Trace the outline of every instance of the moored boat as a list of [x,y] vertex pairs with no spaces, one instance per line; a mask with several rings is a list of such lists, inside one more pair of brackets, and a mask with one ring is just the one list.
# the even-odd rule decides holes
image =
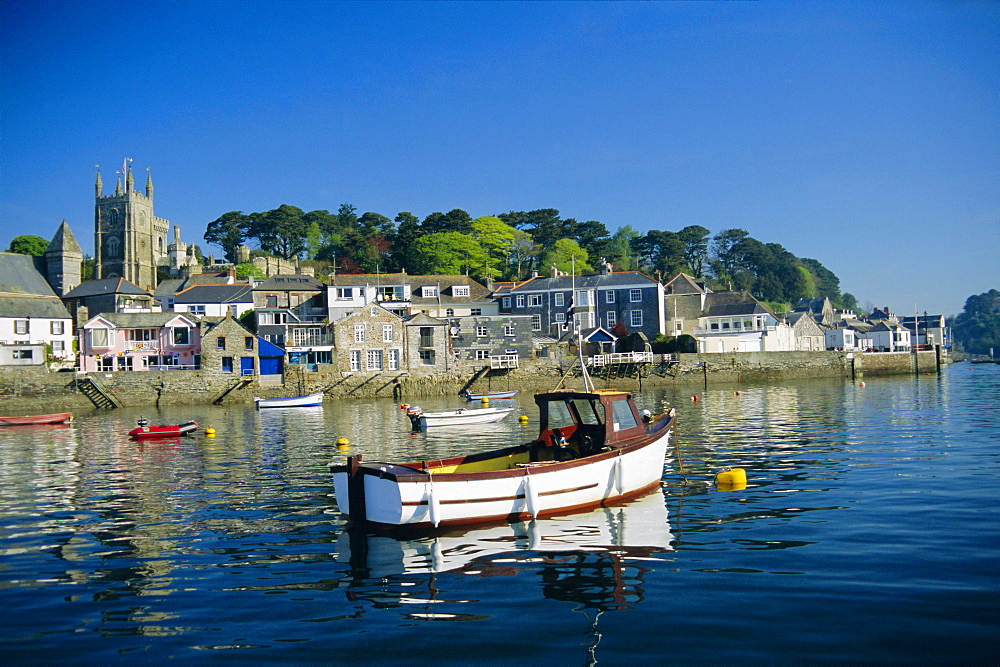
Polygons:
[[479,400],[486,399],[490,400],[497,399],[506,399],[513,398],[517,392],[516,390],[508,391],[495,392],[473,393],[467,390],[465,390],[459,394],[468,400]]
[[272,398],[268,399],[256,397],[254,399],[257,409],[270,408],[305,407],[322,405],[324,394],[321,392],[312,394],[300,396],[283,398]]
[[663,474],[665,454],[675,420],[673,409],[655,417],[638,412],[630,393],[613,389],[583,391],[557,390],[534,396],[540,412],[539,438],[525,444],[482,453],[439,460],[402,463],[363,463],[361,454],[348,457],[346,464],[331,466],[339,509],[350,517],[350,525],[387,529],[406,527],[423,528],[521,520],[571,512],[619,502],[644,493],[659,485]]
[[512,412],[515,408],[500,408],[494,407],[474,409],[461,409],[452,411],[434,412],[423,412],[419,406],[412,406],[407,409],[407,415],[414,430],[422,430],[428,427],[468,425],[491,423],[499,421]]
[[57,413],[38,415],[12,416],[8,417],[0,417],[0,425],[12,426],[27,425],[61,424],[67,422],[71,417],[71,413],[66,412],[64,413]]
[[193,421],[180,424],[149,426],[147,419],[138,420],[139,426],[129,432],[129,436],[138,439],[182,436],[195,431],[198,427],[197,422]]

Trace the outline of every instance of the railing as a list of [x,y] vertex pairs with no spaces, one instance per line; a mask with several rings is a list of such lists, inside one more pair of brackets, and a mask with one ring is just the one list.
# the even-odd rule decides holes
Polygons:
[[591,366],[600,367],[613,364],[634,363],[648,363],[653,361],[653,356],[652,352],[627,352],[623,353],[611,353],[592,356],[588,361]]
[[320,334],[298,338],[293,335],[288,335],[285,339],[288,345],[292,347],[304,347],[326,345],[334,345],[334,337],[330,334]]
[[491,355],[489,358],[491,369],[514,369],[519,367],[519,356],[516,354],[507,354],[503,355]]

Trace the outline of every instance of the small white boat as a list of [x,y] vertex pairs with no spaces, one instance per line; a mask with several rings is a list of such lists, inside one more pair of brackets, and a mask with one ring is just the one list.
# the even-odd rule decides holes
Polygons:
[[263,399],[255,396],[254,400],[258,409],[271,408],[305,407],[322,405],[324,393],[315,393],[308,395],[284,398],[277,398]]
[[331,466],[338,506],[350,519],[349,526],[377,529],[428,528],[508,521],[522,521],[614,504],[643,494],[659,486],[664,471],[666,450],[675,421],[674,409],[655,417],[638,411],[629,392],[610,389],[584,391],[560,390],[535,395],[540,415],[539,438],[528,443],[467,456],[402,463],[363,463],[361,455],[348,457],[346,464]]
[[475,393],[465,390],[460,395],[470,401],[475,400],[490,399],[488,400],[499,399],[506,399],[513,398],[517,392],[516,390],[492,392]]
[[498,408],[494,407],[474,409],[460,409],[452,411],[434,412],[423,412],[419,406],[412,406],[407,409],[407,414],[414,430],[422,430],[428,427],[464,425],[482,424],[500,421],[514,410],[514,408]]

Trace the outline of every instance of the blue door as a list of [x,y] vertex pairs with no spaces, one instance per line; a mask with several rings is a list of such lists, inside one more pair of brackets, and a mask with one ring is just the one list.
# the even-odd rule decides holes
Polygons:
[[254,357],[241,357],[241,364],[240,364],[242,376],[253,376],[255,364],[254,363]]
[[260,357],[260,375],[276,375],[282,373],[282,357]]

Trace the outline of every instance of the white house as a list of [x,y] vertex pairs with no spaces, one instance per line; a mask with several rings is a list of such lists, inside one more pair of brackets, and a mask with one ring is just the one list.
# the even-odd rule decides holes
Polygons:
[[773,311],[747,293],[739,291],[710,293],[705,295],[705,307],[693,333],[698,342],[699,352],[706,353],[775,351],[793,351],[797,349],[795,330],[777,317]]
[[48,346],[54,359],[71,361],[76,356],[73,348],[74,332],[70,313],[37,268],[31,256],[13,253],[0,252],[0,342],[8,345],[6,354],[13,362],[41,364],[45,362],[44,353],[39,360],[39,348]]
[[208,284],[194,285],[176,293],[173,297],[173,311],[190,313],[197,316],[224,317],[228,314],[237,319],[247,311],[254,309],[254,303],[252,285],[247,284]]

